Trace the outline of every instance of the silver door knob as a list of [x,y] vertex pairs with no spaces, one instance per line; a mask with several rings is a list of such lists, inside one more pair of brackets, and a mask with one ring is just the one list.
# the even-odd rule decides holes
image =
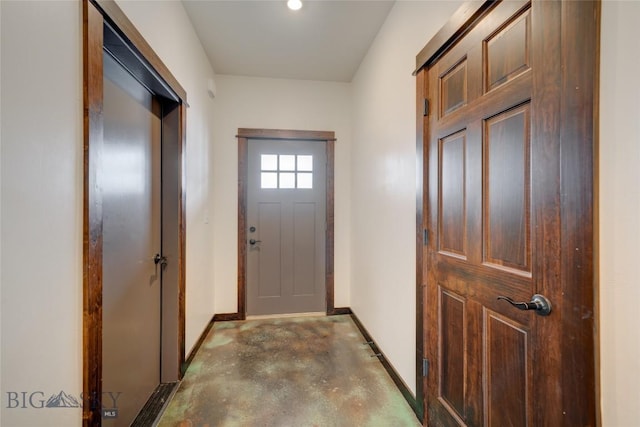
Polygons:
[[156,254],[153,260],[156,265],[160,264],[163,267],[167,265],[167,258],[164,256],[159,255],[161,254]]
[[545,316],[549,315],[551,311],[551,304],[549,300],[544,296],[539,294],[535,294],[532,298],[530,302],[517,302],[508,297],[504,296],[498,296],[497,299],[500,300],[505,300],[513,306],[521,310],[531,310],[535,311],[537,315]]
[[249,244],[253,246],[254,245],[261,242],[261,240],[250,239],[249,242]]

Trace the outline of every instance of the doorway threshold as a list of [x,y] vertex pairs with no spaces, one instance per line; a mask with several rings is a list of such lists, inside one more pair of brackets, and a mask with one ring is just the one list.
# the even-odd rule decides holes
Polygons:
[[169,402],[177,390],[179,382],[174,382],[170,383],[163,383],[159,384],[137,416],[131,425],[133,427],[138,427],[155,426],[163,413]]
[[304,313],[288,313],[280,314],[258,315],[254,315],[246,316],[246,320],[250,320],[273,319],[281,318],[304,317],[325,317],[327,313],[323,312],[308,312]]

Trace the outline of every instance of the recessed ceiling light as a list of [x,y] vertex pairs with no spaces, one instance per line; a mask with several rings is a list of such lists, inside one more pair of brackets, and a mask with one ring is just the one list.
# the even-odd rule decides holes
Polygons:
[[302,5],[302,4],[301,0],[288,0],[287,3],[288,8],[295,11],[301,9]]

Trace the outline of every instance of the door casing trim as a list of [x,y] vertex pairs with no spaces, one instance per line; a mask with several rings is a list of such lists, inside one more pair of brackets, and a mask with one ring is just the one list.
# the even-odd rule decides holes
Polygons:
[[[168,101],[162,103],[171,106],[171,111],[163,114],[163,133],[172,134],[171,144],[175,144],[175,159],[178,169],[171,175],[177,180],[174,191],[177,214],[176,228],[178,261],[176,305],[173,309],[177,316],[177,336],[173,338],[177,346],[176,377],[182,377],[181,368],[184,362],[185,344],[185,219],[184,158],[186,135],[186,92],[113,0],[82,0],[83,29],[83,111],[84,121],[83,142],[84,146],[83,233],[83,406],[82,414],[83,426],[100,426],[102,422],[101,404],[102,386],[102,272],[103,242],[102,197],[100,181],[100,170],[102,161],[103,131],[103,53],[105,46],[104,28],[107,23],[125,45],[124,54],[131,60],[138,60],[144,75],[135,75],[149,87],[156,88]],[[165,127],[164,117],[172,116],[170,127]],[[163,135],[162,146],[170,142]]]
[[247,191],[248,169],[248,148],[249,140],[267,139],[272,140],[300,140],[312,142],[322,142],[326,143],[327,164],[326,169],[326,220],[325,243],[325,271],[326,311],[327,315],[343,314],[343,310],[335,308],[334,303],[334,169],[335,133],[331,131],[313,131],[293,130],[240,128],[237,135],[238,143],[238,252],[237,257],[238,263],[237,278],[237,313],[222,315],[224,320],[246,320],[247,276],[246,278],[247,256],[246,244],[247,238]]

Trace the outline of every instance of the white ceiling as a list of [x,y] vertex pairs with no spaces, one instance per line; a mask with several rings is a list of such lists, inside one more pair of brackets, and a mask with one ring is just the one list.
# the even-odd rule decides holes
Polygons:
[[264,0],[258,1],[236,0],[183,0],[185,8],[203,45],[215,72],[219,74],[312,80],[347,82],[351,80],[393,5],[395,1],[337,0],[303,0],[303,8],[295,12],[288,9],[285,0]]

